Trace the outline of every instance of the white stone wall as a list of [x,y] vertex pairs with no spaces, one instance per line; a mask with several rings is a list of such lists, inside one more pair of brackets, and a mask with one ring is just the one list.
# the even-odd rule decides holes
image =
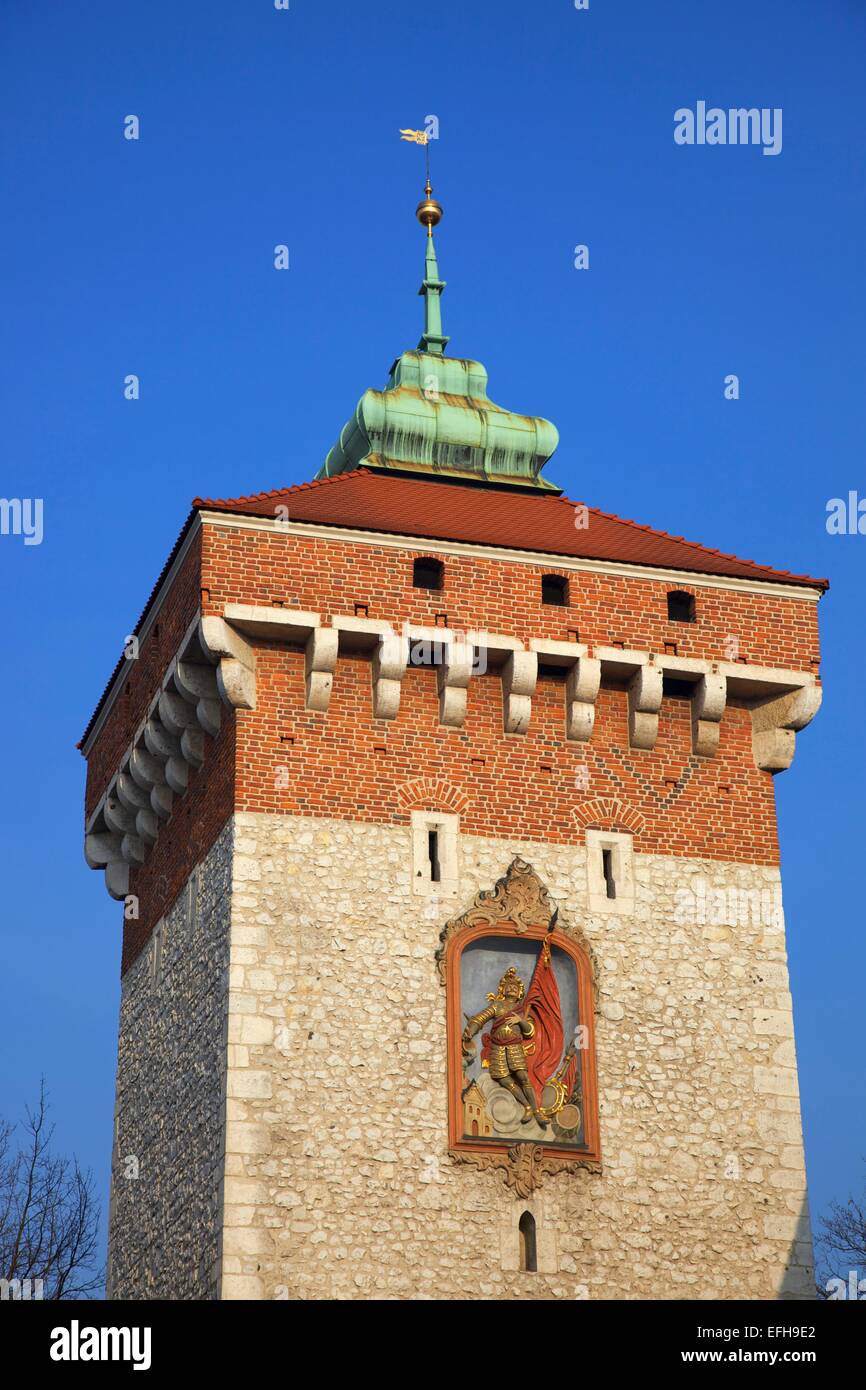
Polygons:
[[230,821],[123,981],[120,1016],[116,1114],[109,1227],[108,1297],[123,1299],[197,1299],[218,1297],[223,1151],[232,835]]
[[[584,848],[459,836],[458,895],[412,893],[412,829],[246,813],[236,817],[232,897],[222,1298],[764,1298],[812,1296],[812,1267],[790,998],[775,869],[635,854],[633,912],[589,912]],[[587,933],[599,963],[598,1065],[603,1172],[552,1175],[529,1203],[516,1200],[499,1175],[453,1164],[447,1156],[445,996],[433,958],[443,924],[503,875],[515,853],[530,862],[565,915]],[[527,1206],[538,1222],[539,1273],[517,1270],[517,1222]]]

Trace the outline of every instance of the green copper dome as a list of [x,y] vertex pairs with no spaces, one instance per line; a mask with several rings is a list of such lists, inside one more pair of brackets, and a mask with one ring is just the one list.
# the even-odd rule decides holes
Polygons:
[[432,232],[428,227],[425,275],[420,292],[425,297],[425,328],[417,350],[404,352],[394,363],[384,390],[367,389],[316,477],[325,478],[362,466],[434,477],[470,479],[561,492],[555,484],[541,477],[541,472],[560,440],[555,426],[546,419],[512,413],[493,403],[487,395],[487,370],[476,361],[443,355],[449,339],[442,334],[440,298],[445,285],[439,278]]

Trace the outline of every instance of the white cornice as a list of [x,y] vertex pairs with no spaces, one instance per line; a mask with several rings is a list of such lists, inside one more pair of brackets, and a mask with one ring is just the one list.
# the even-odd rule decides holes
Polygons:
[[504,547],[435,539],[424,537],[298,522],[220,512],[202,511],[201,522],[224,528],[233,528],[338,541],[349,544],[365,544],[442,554],[495,558],[523,565],[548,565],[553,569],[673,583],[687,582],[694,586],[816,602],[821,598],[822,591],[805,585],[713,575],[691,570],[669,569],[609,560],[597,560],[536,551],[515,550]]

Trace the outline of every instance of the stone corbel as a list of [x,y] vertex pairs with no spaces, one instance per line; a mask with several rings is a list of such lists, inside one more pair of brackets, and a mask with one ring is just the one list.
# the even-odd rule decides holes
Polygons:
[[88,833],[85,837],[85,860],[90,868],[103,868],[109,863],[122,861],[121,842],[121,835],[113,833]]
[[588,742],[593,732],[595,716],[595,706],[600,687],[601,675],[601,662],[594,658],[582,657],[577,660],[569,670],[566,682],[566,734],[569,739]]
[[129,875],[130,867],[128,863],[122,862],[112,862],[105,867],[104,876],[107,890],[112,898],[118,901],[123,901],[129,893]]
[[129,879],[129,863],[124,858],[122,848],[122,836],[103,833],[92,833],[85,836],[85,858],[89,867],[103,869],[108,892],[116,900],[123,900],[128,893]]
[[333,629],[315,628],[305,642],[305,708],[326,714],[329,707],[338,653],[339,633]]
[[178,661],[173,673],[173,681],[176,690],[181,697],[194,706],[198,722],[204,731],[214,737],[218,734],[221,726],[221,701],[215,673],[211,667],[193,664],[185,661]]
[[374,718],[394,719],[399,711],[401,684],[409,658],[409,642],[407,636],[390,631],[382,634],[372,659],[373,713]]
[[222,618],[215,616],[201,618],[198,635],[203,654],[216,666],[216,676],[219,695],[229,708],[255,709],[256,694],[255,675],[256,660],[254,651],[250,644]]
[[557,642],[544,638],[534,638],[530,643],[530,651],[537,653],[539,661],[566,670],[566,738],[573,738],[585,745],[595,725],[595,704],[602,681],[602,663],[587,654],[589,649],[580,642]]
[[198,768],[204,763],[204,732],[199,723],[197,711],[180,695],[166,688],[161,693],[158,703],[158,711],[161,722],[165,729],[179,740],[180,755],[190,766]]
[[[167,820],[171,813],[173,802],[173,793],[166,780],[165,769],[165,762],[151,752],[146,746],[133,746],[126,765],[132,780],[147,797],[149,805],[158,818]],[[145,726],[145,741],[147,731]]]
[[91,867],[104,869],[106,885],[111,895],[122,900],[128,894],[129,869],[144,864],[150,847],[156,843],[162,823],[171,818],[175,798],[185,794],[191,768],[201,767],[205,754],[204,734],[219,734],[222,703],[244,708],[253,708],[255,696],[255,657],[249,645],[220,619],[206,619],[192,623],[119,767],[88,823],[84,856]]
[[388,621],[354,616],[331,615],[332,629],[337,633],[340,648],[350,652],[362,652],[371,656],[372,691],[373,714],[375,718],[394,719],[399,710],[401,684],[409,656],[409,643],[406,633],[397,634]]
[[188,765],[182,754],[181,740],[167,729],[160,719],[154,716],[147,720],[144,730],[144,740],[146,749],[158,760],[163,763],[163,774],[165,782],[172,792],[182,795],[186,790],[189,770]]
[[435,667],[439,702],[439,723],[447,727],[461,728],[465,721],[468,688],[475,666],[476,656],[471,634],[455,634],[450,628],[408,624],[407,629],[411,655],[427,650],[432,655]]
[[693,753],[702,756],[712,756],[717,752],[720,734],[720,722],[724,713],[727,697],[727,682],[725,676],[716,671],[703,675],[695,685],[691,704]]
[[[290,607],[235,603],[226,603],[222,616],[236,638],[238,634],[271,642],[305,646],[305,708],[319,712],[327,713],[336,665],[339,636],[338,631],[320,629],[320,614]],[[231,657],[248,666],[242,653],[235,649]],[[254,704],[240,707],[253,708]],[[225,664],[221,658],[220,669]]]
[[631,748],[649,750],[654,748],[658,733],[658,718],[663,690],[663,677],[661,669],[650,663],[640,666],[628,684],[628,708],[629,742]]
[[601,675],[601,661],[588,656],[588,649],[584,644],[543,639],[533,639],[530,643],[530,649],[535,652],[541,662],[566,669],[566,735],[569,740],[588,741],[593,731],[595,716],[595,705],[600,687]]
[[752,710],[752,738],[755,761],[758,768],[773,773],[787,769],[791,764],[795,749],[796,733],[810,722],[820,707],[822,699],[822,688],[815,684],[808,684],[797,690],[755,706]]
[[[159,832],[159,821],[151,805],[149,792],[142,789],[132,777],[127,760],[115,780],[114,793],[118,802],[133,816],[136,833],[147,846],[155,843]],[[103,817],[107,825],[111,826],[109,808],[114,798],[110,791],[103,809]]]
[[447,727],[460,728],[464,725],[467,706],[468,690],[474,664],[474,647],[468,642],[450,642],[446,648],[444,658],[437,668],[437,684],[439,699],[439,722]]
[[531,702],[537,682],[538,656],[536,651],[511,651],[502,668],[503,711],[505,733],[526,733],[531,717]]

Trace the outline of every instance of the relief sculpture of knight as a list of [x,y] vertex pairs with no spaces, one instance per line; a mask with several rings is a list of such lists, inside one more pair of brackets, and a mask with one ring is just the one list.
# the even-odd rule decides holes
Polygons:
[[[478,943],[477,957],[467,973],[466,994],[473,979],[480,979],[502,960],[505,950],[532,968],[528,990],[516,964],[509,964],[499,979],[497,990],[486,992],[487,1006],[464,1014],[461,1048],[464,1078],[461,1094],[464,1118],[463,1129],[467,1137],[578,1144],[582,1109],[580,1062],[581,1029],[576,1015],[576,997],[569,978],[570,962],[561,951],[554,969],[553,925],[541,943],[510,943],[489,939]],[[561,976],[566,996],[563,1001],[556,974]],[[481,1033],[480,1059],[475,1039]]]
[[523,1124],[530,1122],[534,1116],[543,1129],[550,1124],[538,1106],[534,1089],[528,1075],[528,1064],[523,1041],[534,1037],[535,1027],[528,1013],[520,1011],[519,1006],[524,997],[524,986],[514,967],[509,967],[500,982],[497,994],[488,996],[492,1001],[488,1008],[468,1019],[463,1034],[463,1054],[467,1059],[475,1056],[474,1036],[485,1023],[492,1022],[493,1026],[489,1034],[489,1047],[486,1059],[490,1077],[524,1104]]

